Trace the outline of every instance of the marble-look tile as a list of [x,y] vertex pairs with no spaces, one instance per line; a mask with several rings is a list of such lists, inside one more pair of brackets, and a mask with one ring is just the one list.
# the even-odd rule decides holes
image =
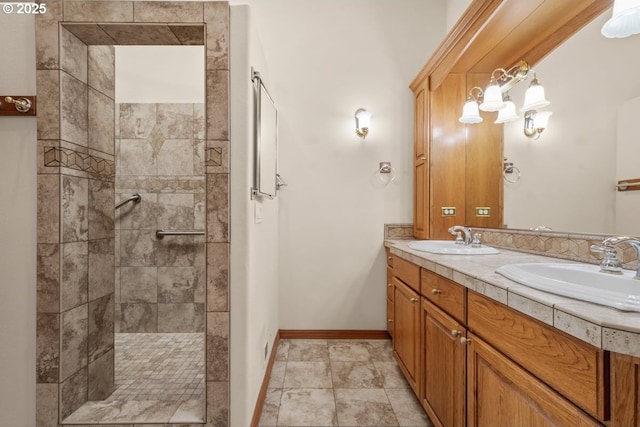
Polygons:
[[512,292],[508,292],[508,306],[520,312],[528,315],[553,327],[554,319],[553,307],[542,304]]
[[207,121],[207,139],[212,140],[229,140],[229,135],[228,127],[229,125],[229,103],[228,99],[229,93],[229,71],[223,71],[208,70],[206,74],[207,82],[206,107]]
[[188,194],[172,193],[170,194],[158,194],[157,213],[157,225],[158,229],[173,230],[194,230],[194,194]]
[[157,104],[119,103],[119,137],[123,139],[144,139],[149,137],[156,124],[156,116]]
[[229,243],[207,243],[207,311],[224,311],[228,310],[229,304]]
[[87,133],[88,125],[88,89],[86,84],[64,72],[60,72],[60,110],[61,114],[60,139],[77,144],[84,147],[88,145]]
[[88,362],[87,351],[88,325],[88,305],[84,304],[61,314],[60,371],[60,381],[65,380],[80,369],[85,368]]
[[333,390],[329,389],[306,389],[283,389],[278,417],[278,426],[338,426],[337,420],[336,409]]
[[53,313],[38,313],[36,317],[36,383],[57,383],[59,376],[59,365],[60,361],[59,346],[60,336],[59,323],[60,315]]
[[88,397],[87,368],[83,367],[70,377],[62,382],[61,381],[60,388],[59,404],[60,418],[63,420],[79,408],[86,402]]
[[58,427],[58,386],[57,382],[52,384],[36,384],[36,412],[35,416],[36,426],[41,427]]
[[75,0],[64,0],[64,20],[68,22],[133,22],[133,1],[97,1],[79,2]]
[[327,342],[326,340],[310,340],[306,341],[302,340],[294,340],[290,342],[287,361],[320,361],[329,362],[329,354]]
[[137,25],[115,23],[113,24],[101,24],[101,28],[112,38],[115,40],[118,45],[179,45],[180,43],[175,35],[166,24],[148,24],[143,26]]
[[113,293],[88,303],[89,304],[88,329],[88,352],[89,362],[94,362],[102,355],[113,349],[114,345],[114,297]]
[[354,389],[371,388],[383,388],[384,384],[384,378],[378,371],[372,362],[332,362],[331,366],[333,383],[335,388],[350,388]]
[[115,389],[114,378],[114,350],[112,349],[94,361],[89,363],[88,368],[88,400],[93,401],[106,399]]
[[204,400],[191,399],[189,400],[183,401],[170,420],[171,423],[193,423],[204,422],[205,416],[205,404]]
[[60,245],[54,244],[39,244],[37,247],[37,313],[56,313],[59,309],[60,281]]
[[134,16],[136,22],[203,22],[203,7],[201,2],[186,2],[182,3],[159,1],[139,1],[134,3]]
[[[130,203],[122,207],[116,211],[116,216],[117,222],[122,230],[157,230],[157,214],[158,194],[141,192],[137,192],[141,197],[140,203]],[[116,201],[119,202],[128,198],[133,194],[130,192],[119,192],[116,196]]]
[[422,408],[414,393],[409,389],[386,389],[386,393],[395,413],[399,426],[414,427],[432,427],[432,424]]
[[229,68],[228,54],[229,46],[229,7],[228,2],[206,2],[204,5],[204,20],[207,26],[207,69],[212,70],[224,70]]
[[115,276],[114,257],[114,239],[103,239],[103,240],[88,241],[88,300],[92,301],[114,292],[115,286],[114,280]]
[[97,23],[64,23],[63,27],[73,34],[85,44],[89,46],[89,50],[96,45],[102,45],[98,47],[111,47],[117,43],[101,29]]
[[603,328],[602,341],[603,345],[603,349],[636,357],[640,357],[640,333],[637,333],[609,328]]
[[158,271],[156,267],[120,267],[120,301],[123,303],[139,303],[143,302],[152,303],[157,303],[157,295]]
[[282,389],[268,389],[266,395],[263,406],[258,426],[263,427],[276,427],[277,425],[278,415],[282,393]]
[[113,101],[115,98],[115,49],[111,42],[109,45],[89,46],[88,53],[88,86],[106,96],[112,100],[111,108],[115,108]]
[[157,333],[157,304],[153,303],[139,303],[135,304],[125,303],[121,303],[116,311],[115,332],[118,333]]
[[78,306],[84,304],[88,301],[88,272],[89,268],[88,261],[88,242],[74,242],[62,244],[62,271],[60,289],[60,311],[66,311]]
[[194,175],[194,167],[193,144],[192,140],[182,139],[183,140],[171,139],[166,139],[163,144],[157,156],[157,175]]
[[88,195],[89,199],[88,210],[88,238],[93,240],[98,239],[114,238],[115,214],[114,208],[115,204],[114,183],[95,179],[88,179]]
[[62,176],[61,200],[62,208],[62,236],[63,242],[72,242],[88,240],[89,206],[89,198],[88,181],[87,179],[68,176]]
[[229,409],[230,405],[229,396],[229,385],[228,381],[218,382],[209,382],[208,380],[206,394],[207,402],[206,421],[208,426],[217,427],[225,427],[229,425]]
[[56,244],[60,242],[60,176],[56,175],[38,175],[37,180],[37,192],[38,196],[37,211],[37,237],[38,243],[49,243]]
[[195,292],[200,278],[197,271],[197,267],[158,267],[157,280],[158,285],[157,294],[158,303],[195,303]]
[[328,347],[331,362],[354,361],[370,361],[370,356],[366,342],[362,341],[337,341],[335,342],[330,342]]
[[587,321],[566,313],[557,309],[554,312],[554,327],[560,330],[589,343],[599,348],[602,346],[602,328],[599,326]]
[[204,25],[192,24],[183,25],[175,24],[170,24],[169,27],[178,40],[181,45],[199,45],[203,46],[205,43],[205,29]]
[[157,125],[163,136],[167,139],[194,139],[194,104],[186,103],[177,104],[169,103],[161,103],[157,105]]
[[402,373],[396,361],[376,361],[372,362],[380,374],[381,374],[384,388],[408,388],[409,386]]
[[[283,388],[286,370],[287,362],[283,361],[274,361],[268,385],[269,390],[275,388],[279,389]],[[323,362],[309,362],[312,363],[325,363]]]
[[204,236],[169,236],[159,239],[156,245],[156,266],[186,266],[203,265],[205,261],[204,258]]
[[184,303],[164,304],[158,303],[158,332],[163,333],[200,332],[204,332],[204,304],[192,303]]
[[435,273],[436,273],[442,276],[451,280],[453,277],[453,271],[451,268],[438,264],[436,264]]
[[283,387],[288,388],[332,388],[331,370],[328,363],[324,362],[308,362],[288,361],[286,364],[286,370]]
[[196,139],[192,141],[193,155],[193,175],[205,175],[205,145],[204,140],[200,139]]
[[74,35],[68,31],[63,27],[60,31],[60,65],[61,69],[70,75],[87,84],[87,46]]
[[208,381],[229,381],[229,312],[210,312],[206,314],[207,342],[206,346],[207,350],[206,359],[207,373],[206,377]]
[[633,312],[623,311],[600,305],[584,302],[579,302],[575,300],[570,300],[570,302],[564,302],[556,304],[555,308],[572,315],[576,316],[593,323],[607,328],[625,330],[631,332],[640,333],[640,312]]
[[204,140],[206,136],[205,103],[193,103],[193,138],[199,140]]
[[[36,70],[55,69],[59,68],[59,27],[58,22],[63,20],[62,15],[62,2],[53,2],[47,5],[47,13],[36,16],[35,34],[36,48]],[[40,94],[38,94],[38,109],[40,113]]]
[[338,421],[339,425],[350,426],[399,426],[391,405],[384,390],[368,389],[338,389],[334,389],[335,395]]
[[61,72],[58,70],[36,70],[36,79],[37,109],[38,113],[37,122],[37,135],[39,140],[56,140],[60,138],[60,114],[59,105],[60,91],[59,80]]
[[475,286],[474,290],[479,293],[492,299],[502,303],[506,305],[508,302],[508,293],[506,289],[503,289],[480,280],[475,280]]
[[116,162],[116,168],[118,176],[127,175],[156,175],[157,169],[157,160],[152,145],[145,139],[121,139],[119,145],[119,153],[117,154],[118,162]]
[[206,266],[195,266],[195,274],[194,303],[203,303],[206,311]]
[[393,346],[391,340],[386,339],[384,340],[375,340],[367,341],[368,350],[369,352],[371,361],[394,361],[395,359],[393,353]]
[[138,424],[139,422],[152,423],[163,423],[170,419],[180,405],[182,401],[160,401],[156,400],[134,401],[114,400],[116,401],[102,401],[88,402],[70,416],[64,419],[64,424],[73,424],[86,423],[98,419],[108,419],[114,423],[125,422],[130,422]]
[[138,231],[134,230],[122,230],[120,233],[121,243],[120,247],[121,255],[120,266],[154,266],[156,262],[156,240],[155,231],[147,230]]
[[287,361],[290,344],[290,340],[284,340],[284,339],[279,341],[275,358],[275,361]]
[[207,140],[205,150],[205,164],[207,173],[229,173],[229,141],[217,141]]
[[88,147],[109,154],[115,154],[115,131],[114,124],[115,118],[114,101],[110,98],[94,89],[88,88]]
[[207,240],[210,242],[229,242],[229,174],[208,174],[206,183],[207,187]]

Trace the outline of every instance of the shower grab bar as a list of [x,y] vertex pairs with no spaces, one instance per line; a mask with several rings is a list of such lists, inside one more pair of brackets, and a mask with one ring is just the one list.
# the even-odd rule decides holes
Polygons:
[[124,200],[115,206],[116,210],[127,204],[131,202],[138,203],[141,201],[141,195],[138,193],[136,193]]
[[156,233],[156,237],[159,239],[163,239],[165,235],[166,236],[188,236],[205,235],[205,231],[187,230],[173,230],[169,231],[161,230],[157,230]]

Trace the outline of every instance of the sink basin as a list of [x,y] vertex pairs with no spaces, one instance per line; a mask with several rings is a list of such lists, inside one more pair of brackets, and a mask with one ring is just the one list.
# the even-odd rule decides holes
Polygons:
[[640,280],[634,279],[635,272],[624,270],[622,274],[609,274],[600,271],[600,267],[595,265],[554,263],[524,263],[503,266],[497,269],[496,272],[514,281],[533,288],[568,297],[612,307],[620,310],[640,312]]
[[437,254],[465,255],[494,254],[500,253],[494,248],[488,246],[482,245],[478,248],[472,247],[468,245],[456,245],[453,240],[447,240],[443,241],[435,240],[424,240],[422,241],[412,241],[408,246],[415,250]]

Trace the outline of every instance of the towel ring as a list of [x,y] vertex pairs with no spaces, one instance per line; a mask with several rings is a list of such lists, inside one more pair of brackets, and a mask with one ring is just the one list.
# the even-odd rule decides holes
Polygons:
[[[506,166],[503,172],[504,180],[509,183],[516,183],[520,181],[521,177],[521,173],[519,169],[515,166],[511,165],[507,165],[509,166]],[[511,180],[507,178],[507,175],[513,173],[517,174],[516,175],[515,179]]]

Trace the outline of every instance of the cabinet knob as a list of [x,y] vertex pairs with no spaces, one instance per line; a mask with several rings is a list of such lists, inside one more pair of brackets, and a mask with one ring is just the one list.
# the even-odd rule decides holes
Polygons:
[[431,290],[431,292],[434,296],[435,295],[441,294],[442,291],[438,289],[435,289],[435,288]]
[[388,256],[388,260],[390,261],[394,259],[393,258],[392,256]]
[[457,330],[451,330],[451,332],[450,332],[453,337],[457,337],[461,335],[462,333],[461,331]]
[[418,302],[418,299],[416,298],[410,298],[410,302],[414,303]]
[[389,287],[393,287],[394,286],[390,283],[389,282],[387,286]]
[[460,339],[460,343],[463,344],[469,344],[471,343],[471,339],[465,338],[466,337],[461,337]]
[[388,323],[393,323],[393,320],[392,319],[388,319]]
[[426,160],[426,156],[422,156],[418,159],[422,160]]

